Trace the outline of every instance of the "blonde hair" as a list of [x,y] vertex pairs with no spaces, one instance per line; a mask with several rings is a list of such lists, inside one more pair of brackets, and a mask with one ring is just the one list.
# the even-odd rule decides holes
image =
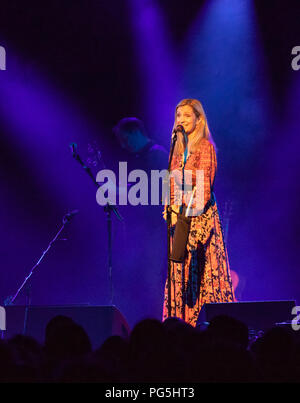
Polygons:
[[[195,152],[199,146],[200,143],[203,138],[206,139],[212,143],[215,148],[215,144],[212,138],[208,125],[205,113],[202,105],[199,100],[195,99],[182,99],[177,105],[175,111],[175,118],[173,127],[172,134],[176,126],[176,122],[177,108],[188,105],[192,108],[194,113],[199,121],[195,129],[197,136],[191,141],[189,149],[190,149],[190,152]],[[181,132],[177,132],[177,139],[174,150],[174,155],[181,155],[184,151],[186,146],[184,136]]]

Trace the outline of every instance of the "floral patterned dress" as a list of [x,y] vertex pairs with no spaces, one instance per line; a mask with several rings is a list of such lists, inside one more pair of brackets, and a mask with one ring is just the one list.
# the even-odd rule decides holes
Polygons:
[[[185,165],[183,166],[183,156],[174,156],[171,165],[171,170],[182,169],[193,171],[193,183],[196,170],[204,170],[204,203],[206,207],[201,215],[191,217],[191,224],[188,238],[187,249],[184,263],[171,262],[171,315],[182,319],[191,325],[196,326],[199,313],[204,303],[231,302],[235,300],[230,273],[229,263],[217,206],[213,193],[213,186],[217,165],[215,150],[213,144],[203,138],[196,153],[188,155]],[[168,279],[165,286],[163,313],[163,320],[168,317]],[[175,196],[171,186],[171,192],[170,205],[174,204]],[[171,252],[175,225],[171,229]]]

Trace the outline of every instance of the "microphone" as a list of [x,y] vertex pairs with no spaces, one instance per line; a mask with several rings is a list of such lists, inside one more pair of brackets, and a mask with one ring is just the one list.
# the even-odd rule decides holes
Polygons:
[[69,146],[71,150],[73,158],[74,157],[75,157],[77,149],[77,144],[75,143],[71,143]]
[[68,212],[68,213],[64,215],[63,220],[64,224],[65,223],[71,220],[73,217],[74,216],[79,213],[79,210],[74,210],[70,212]]
[[181,125],[177,125],[173,132],[175,133],[179,132],[183,132],[181,133],[185,134],[185,131],[183,126]]

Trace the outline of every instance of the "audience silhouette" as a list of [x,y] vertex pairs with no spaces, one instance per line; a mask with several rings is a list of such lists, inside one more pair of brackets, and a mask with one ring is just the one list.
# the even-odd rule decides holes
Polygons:
[[127,339],[115,335],[108,338],[98,348],[93,350],[88,336],[84,329],[70,318],[63,316],[57,316],[50,320],[46,328],[44,345],[40,345],[33,337],[17,335],[8,340],[0,340],[0,382],[158,382],[162,383],[171,382],[181,383],[200,382],[300,382],[300,339],[297,332],[290,327],[274,327],[250,337],[246,324],[229,316],[221,315],[214,318],[205,328],[191,326],[180,319],[173,317],[162,322],[151,318],[145,319],[136,324]]

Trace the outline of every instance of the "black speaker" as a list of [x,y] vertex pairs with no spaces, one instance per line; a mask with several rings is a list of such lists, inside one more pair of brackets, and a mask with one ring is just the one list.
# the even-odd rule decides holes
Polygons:
[[129,327],[125,319],[119,310],[114,306],[101,306],[79,305],[70,305],[66,306],[31,306],[27,308],[24,306],[5,306],[6,316],[6,329],[3,333],[6,339],[18,334],[23,334],[25,324],[25,334],[33,337],[42,344],[44,343],[46,324],[54,317],[58,315],[68,316],[75,322],[83,327],[90,339],[93,349],[97,348],[110,336],[115,335],[119,335],[123,337],[127,337],[130,331]]
[[294,315],[292,315],[292,309],[296,304],[294,300],[279,300],[277,301],[265,301],[221,303],[216,303],[204,304],[198,317],[197,326],[199,326],[205,322],[210,322],[216,315],[228,315],[245,323],[249,329],[261,330],[265,330],[275,325],[276,323],[285,322],[293,319]]

